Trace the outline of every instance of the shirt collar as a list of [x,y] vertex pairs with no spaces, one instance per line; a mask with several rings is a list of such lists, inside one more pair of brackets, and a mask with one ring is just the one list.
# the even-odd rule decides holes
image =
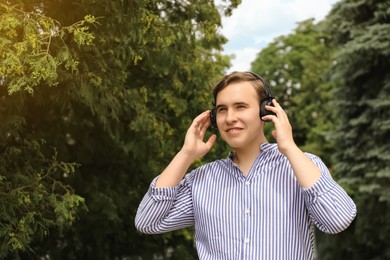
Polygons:
[[260,145],[260,152],[263,153],[267,152],[271,150],[275,147],[275,144],[267,143],[263,143],[261,144]]
[[[276,144],[271,144],[267,142],[265,143],[261,143],[260,146],[260,153],[265,153],[271,150],[272,150],[275,145]],[[228,155],[228,159],[233,162],[234,161],[233,158],[234,160],[235,151],[230,151]]]

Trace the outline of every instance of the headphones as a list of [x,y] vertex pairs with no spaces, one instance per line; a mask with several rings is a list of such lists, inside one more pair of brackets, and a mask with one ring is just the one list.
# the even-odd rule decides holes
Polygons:
[[[257,74],[253,72],[248,71],[247,73],[249,73],[255,77],[255,79],[259,80],[262,82],[266,96],[264,100],[260,103],[260,111],[259,115],[261,120],[266,122],[270,122],[272,120],[263,120],[262,117],[268,115],[275,115],[274,113],[265,109],[265,106],[273,106],[272,101],[274,98],[269,87],[266,83],[264,79]],[[211,126],[214,128],[218,128],[216,118],[217,114],[215,105],[216,97],[216,95],[214,98],[213,107],[210,113],[210,118]],[[217,84],[216,89],[223,82],[222,80],[221,82]]]

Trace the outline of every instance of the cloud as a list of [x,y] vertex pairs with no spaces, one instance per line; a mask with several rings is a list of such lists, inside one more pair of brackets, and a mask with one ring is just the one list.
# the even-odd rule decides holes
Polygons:
[[250,69],[250,63],[255,59],[256,55],[261,49],[265,47],[277,37],[291,33],[298,22],[311,18],[315,18],[318,21],[324,18],[331,8],[331,6],[338,0],[274,0],[270,1],[264,0],[243,0],[240,6],[233,12],[232,16],[223,18],[221,33],[230,40],[224,46],[224,53],[230,55],[234,54],[236,58],[232,60],[233,67],[228,70],[246,70]]
[[229,68],[228,72],[239,71],[245,71],[250,70],[250,63],[248,63],[248,61],[252,61],[256,58],[257,54],[260,51],[256,48],[246,48],[235,51],[234,54],[237,57],[233,60],[235,61],[231,67]]
[[229,39],[232,41],[241,41],[241,36],[245,34],[260,37],[266,39],[277,36],[286,31],[289,31],[295,22],[294,18],[291,14],[293,11],[279,0],[268,1],[262,0],[243,0],[242,4],[234,11],[232,17],[224,17],[223,22],[222,33]]
[[285,5],[291,10],[294,17],[296,21],[302,21],[309,18],[314,18],[318,21],[324,18],[330,10],[332,6],[336,1],[337,0],[322,0],[318,1],[306,0],[296,0],[292,2]]

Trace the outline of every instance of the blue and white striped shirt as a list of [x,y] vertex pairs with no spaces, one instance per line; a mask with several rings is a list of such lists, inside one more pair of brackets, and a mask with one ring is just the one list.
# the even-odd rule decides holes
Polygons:
[[321,178],[309,189],[305,189],[300,186],[286,157],[279,152],[276,144],[262,144],[260,152],[247,176],[243,175],[238,166],[229,158],[206,164],[187,174],[177,187],[155,188],[156,177],[139,206],[135,222],[138,230],[144,233],[151,234],[161,233],[195,225],[195,234],[196,246],[199,258],[203,260],[210,259],[248,260],[259,259],[269,260],[298,259],[314,259],[314,225],[324,232],[329,233],[340,232],[348,227],[356,215],[356,205],[343,189],[333,180],[327,168],[317,156],[305,153],[321,170]]

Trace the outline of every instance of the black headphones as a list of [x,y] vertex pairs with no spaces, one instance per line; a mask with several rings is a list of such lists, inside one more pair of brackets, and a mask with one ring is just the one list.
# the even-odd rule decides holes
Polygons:
[[[268,115],[275,115],[274,113],[265,109],[265,106],[273,106],[272,101],[274,98],[269,87],[266,83],[264,79],[257,74],[253,72],[248,71],[247,73],[249,73],[255,77],[257,79],[261,81],[264,87],[265,92],[266,96],[264,100],[260,103],[260,115],[259,115],[261,120],[266,122],[270,122],[272,120],[263,120],[262,117]],[[216,106],[215,108],[216,95],[214,98],[213,107],[210,113],[210,117],[211,125],[214,128],[219,128],[217,127],[216,114]],[[216,87],[217,89],[219,84],[222,84],[222,80]]]

